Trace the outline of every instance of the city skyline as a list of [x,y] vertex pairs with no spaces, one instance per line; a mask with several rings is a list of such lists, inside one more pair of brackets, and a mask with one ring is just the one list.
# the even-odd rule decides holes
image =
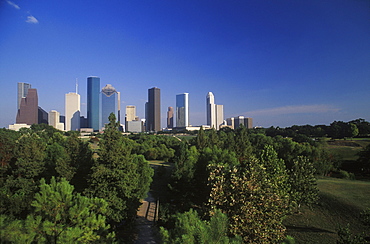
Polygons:
[[[191,96],[191,125],[206,124],[206,110],[203,97],[211,90],[217,97],[217,103],[224,105],[224,117],[229,118],[241,115],[253,118],[255,126],[285,126],[309,124],[329,124],[336,120],[348,121],[359,118],[370,121],[370,81],[370,51],[368,47],[370,40],[369,1],[362,0],[356,1],[333,0],[325,1],[256,1],[209,2],[189,1],[185,3],[168,1],[154,2],[144,0],[139,3],[114,1],[107,3],[91,0],[87,6],[67,0],[56,4],[43,0],[37,2],[0,1],[0,83],[8,88],[0,91],[1,98],[6,101],[0,104],[0,128],[15,123],[17,108],[17,82],[30,83],[38,89],[39,105],[46,111],[54,110],[64,112],[64,96],[75,83],[75,79],[86,81],[86,77],[98,75],[105,84],[113,84],[123,98],[120,104],[124,109],[129,103],[137,106],[137,116],[144,119],[148,88],[155,86],[161,88],[161,123],[164,128],[166,124],[166,113],[169,106],[175,107],[175,95],[187,91]],[[81,97],[81,114],[87,117],[87,85],[80,85],[79,90]],[[33,22],[25,18],[24,13],[32,13]],[[20,9],[15,8],[7,2],[14,2]],[[92,10],[96,15],[89,15]]]

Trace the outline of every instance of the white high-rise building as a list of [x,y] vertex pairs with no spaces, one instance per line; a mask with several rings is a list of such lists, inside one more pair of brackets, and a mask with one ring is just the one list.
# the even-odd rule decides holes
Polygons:
[[184,94],[180,94],[176,95],[176,127],[185,127],[189,126],[189,93],[182,93]]
[[215,107],[216,113],[216,125],[215,129],[218,130],[219,130],[221,124],[222,125],[224,121],[224,118],[223,105],[215,105],[216,109]]
[[206,97],[206,101],[207,119],[207,125],[208,125],[212,128],[216,128],[214,129],[218,130],[220,126],[223,122],[224,118],[223,113],[223,105],[216,105],[214,101],[214,96],[212,92],[209,92]]
[[55,128],[60,130],[64,130],[64,123],[60,123],[60,114],[59,112],[55,110],[51,110],[48,114],[49,125],[54,127]]
[[65,130],[68,131],[75,131],[80,129],[80,95],[76,93],[71,92],[65,95]]
[[214,100],[214,96],[212,92],[208,92],[206,99],[206,103],[207,117],[207,126],[208,124],[211,128],[214,127],[215,129],[216,121],[215,122],[216,115]]

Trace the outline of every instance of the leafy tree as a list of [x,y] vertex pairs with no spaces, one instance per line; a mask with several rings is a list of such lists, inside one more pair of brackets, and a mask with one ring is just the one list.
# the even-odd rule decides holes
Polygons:
[[76,169],[70,165],[69,160],[69,156],[66,151],[65,148],[58,143],[55,142],[50,145],[48,145],[46,149],[46,153],[47,155],[45,160],[48,171],[49,171],[47,175],[49,179],[53,176],[59,176],[64,178],[69,181],[73,178]]
[[207,137],[204,131],[202,126],[198,132],[196,139],[196,145],[198,150],[202,150],[203,148],[207,147],[208,143],[207,142]]
[[293,167],[290,172],[290,183],[291,187],[290,194],[292,200],[297,204],[298,208],[303,204],[310,205],[317,202],[318,198],[318,190],[315,175],[314,177],[315,170],[312,163],[305,157],[298,157],[294,163]]
[[245,243],[277,243],[283,239],[285,228],[282,224],[282,220],[285,215],[287,207],[287,202],[279,196],[279,191],[267,176],[265,168],[258,160],[251,158],[245,166],[227,167],[220,165],[213,165],[210,177],[210,183],[212,187],[209,203],[213,209],[219,209],[227,215],[230,223],[229,234],[236,235],[240,235]]
[[36,134],[29,130],[24,130],[24,134],[19,137],[14,147],[14,158],[9,165],[6,173],[3,177],[1,182],[0,199],[1,212],[12,216],[23,217],[26,215],[30,208],[30,204],[32,200],[37,187],[35,183],[40,180],[43,173],[46,170],[44,161],[45,157],[45,151],[46,143]]
[[242,162],[245,160],[249,159],[252,153],[252,147],[250,142],[249,139],[247,130],[245,126],[241,125],[236,131],[235,138],[235,144],[234,151],[238,157],[240,162]]
[[163,243],[177,243],[181,244],[186,243],[190,244],[197,243],[218,243],[222,244],[231,243],[242,243],[240,238],[230,238],[227,236],[228,232],[228,223],[227,216],[220,211],[215,209],[214,215],[210,218],[210,221],[202,221],[198,215],[197,212],[190,208],[190,211],[180,214],[179,212],[176,216],[175,228],[169,231],[161,227],[161,234]]
[[70,168],[71,175],[74,174],[70,181],[71,184],[73,184],[78,192],[82,192],[87,186],[87,176],[89,175],[91,168],[93,164],[93,153],[88,144],[88,143],[83,141],[79,138],[77,133],[73,133],[69,136],[68,136],[64,142],[64,147],[66,151],[69,156],[69,160],[66,168]]
[[2,174],[1,177],[3,177],[3,175],[7,169],[9,165],[14,158],[14,149],[16,145],[16,141],[20,135],[20,133],[12,130],[8,130],[3,128],[0,128],[0,165],[1,169],[0,173]]
[[189,147],[186,142],[182,142],[176,152],[173,160],[175,164],[175,166],[171,177],[171,181],[169,185],[170,189],[175,197],[176,201],[181,202],[181,205],[185,206],[186,209],[193,203],[194,199],[194,194],[198,194],[194,190],[194,179],[196,168],[196,164],[198,160],[199,154],[198,149],[194,146]]
[[115,116],[112,112],[109,118],[110,123],[106,125],[102,140],[100,142],[100,148],[99,157],[96,163],[92,168],[89,180],[89,186],[85,193],[89,195],[105,199],[108,203],[107,215],[111,221],[118,222],[131,217],[135,215],[137,209],[140,204],[140,200],[148,190],[153,171],[143,157],[131,153],[132,146],[132,142],[129,138],[124,138],[118,130],[118,125]]
[[355,124],[357,127],[359,132],[359,136],[368,136],[370,133],[370,122],[368,122],[363,119],[359,118],[360,119],[353,120],[348,123]]
[[259,158],[266,171],[266,175],[269,179],[276,189],[281,199],[289,200],[289,193],[290,187],[289,178],[284,161],[281,159],[279,159],[276,152],[271,145],[266,145]]
[[347,226],[343,227],[339,227],[338,234],[339,240],[337,240],[337,244],[362,244],[366,243],[364,239],[361,235],[355,235],[351,233],[349,226],[349,223]]
[[106,224],[106,218],[104,214],[108,205],[103,199],[86,197],[73,193],[74,187],[63,178],[58,183],[53,176],[50,184],[46,184],[45,179],[41,179],[40,192],[35,194],[35,199],[32,203],[33,209],[32,214],[28,215],[25,220],[15,220],[2,216],[0,226],[2,234],[2,241],[6,241],[18,243],[79,243],[96,242],[101,243],[112,242],[114,239],[114,232],[109,232],[109,225]]

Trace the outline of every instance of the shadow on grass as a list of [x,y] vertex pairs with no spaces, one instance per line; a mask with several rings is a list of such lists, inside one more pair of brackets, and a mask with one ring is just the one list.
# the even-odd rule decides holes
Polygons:
[[289,230],[295,230],[297,232],[314,232],[331,233],[337,233],[335,232],[319,228],[306,226],[287,226],[285,227]]

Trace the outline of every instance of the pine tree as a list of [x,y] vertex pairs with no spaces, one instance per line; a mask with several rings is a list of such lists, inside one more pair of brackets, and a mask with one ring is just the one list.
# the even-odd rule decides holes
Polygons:
[[140,200],[149,189],[150,184],[153,171],[143,157],[135,154],[131,154],[132,146],[132,142],[129,138],[124,138],[118,130],[118,125],[115,116],[112,112],[109,118],[110,123],[106,125],[102,139],[99,145],[100,146],[99,157],[96,164],[92,168],[89,180],[89,186],[85,193],[89,195],[105,199],[108,203],[108,208],[107,213],[109,220],[116,222],[120,222],[135,215],[136,211],[140,204]]
[[107,207],[107,203],[103,199],[95,198],[90,198],[74,193],[74,187],[63,178],[58,183],[53,176],[50,184],[46,184],[45,179],[41,179],[40,190],[36,195],[32,203],[33,209],[25,220],[13,220],[8,217],[2,216],[0,224],[0,228],[2,233],[2,241],[6,241],[14,243],[84,243],[91,242],[104,243],[114,241],[115,233],[109,231],[110,226],[106,224],[106,219],[105,214]]

